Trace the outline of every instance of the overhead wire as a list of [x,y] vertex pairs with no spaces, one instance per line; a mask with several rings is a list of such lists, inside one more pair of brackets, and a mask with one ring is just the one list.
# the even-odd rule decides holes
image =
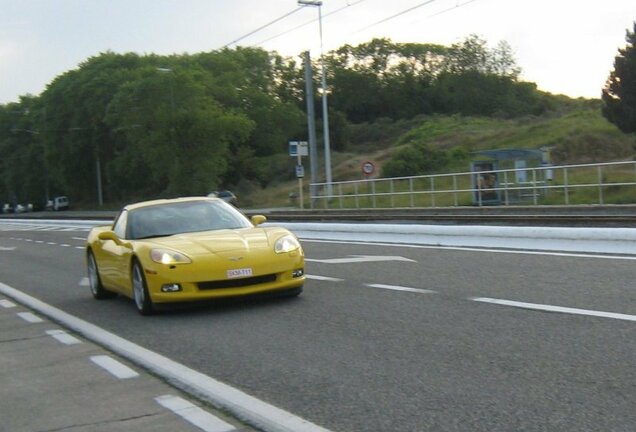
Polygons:
[[[427,0],[423,2],[368,25],[351,34],[359,33],[381,24],[385,23],[415,10],[435,2],[437,0]],[[304,8],[304,6],[299,6],[293,10],[273,20],[238,38],[224,45],[222,48],[226,48],[242,40],[247,38],[272,25],[290,16]],[[250,46],[255,47],[292,32],[320,20],[317,17],[291,28],[283,32],[279,33]],[[359,0],[352,2],[347,1],[347,4],[337,9],[322,16],[323,19],[340,12],[350,7],[360,4],[367,0]],[[477,0],[469,0],[462,3],[458,3],[454,6],[443,10],[429,16],[426,18],[431,18],[443,14],[461,7],[473,2]]]
[[463,3],[458,3],[454,6],[438,12],[434,14],[428,16],[427,18],[432,18],[443,14],[457,9],[466,5],[473,2],[478,1],[476,0],[469,0]]
[[422,7],[434,2],[436,0],[428,0],[424,2],[404,10],[397,13],[388,17],[371,24],[356,31],[355,33],[361,32],[373,27],[384,23],[403,15],[407,13]]
[[[318,21],[318,18],[315,18],[292,28],[283,32],[277,34],[259,42],[251,46],[254,47],[259,46],[263,44],[279,37],[283,36],[296,30]],[[340,12],[345,9],[349,7],[354,6],[367,0],[358,0],[352,3],[347,2],[345,6],[323,15],[323,19]]]
[[297,12],[304,8],[301,6],[297,8],[262,26],[224,45],[222,48],[226,48],[254,34],[275,23]]

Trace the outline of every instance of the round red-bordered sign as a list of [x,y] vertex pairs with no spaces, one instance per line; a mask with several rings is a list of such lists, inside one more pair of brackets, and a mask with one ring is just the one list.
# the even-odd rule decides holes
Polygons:
[[375,166],[373,162],[369,161],[366,161],[362,163],[361,167],[363,174],[367,175],[368,176],[374,173],[375,171]]

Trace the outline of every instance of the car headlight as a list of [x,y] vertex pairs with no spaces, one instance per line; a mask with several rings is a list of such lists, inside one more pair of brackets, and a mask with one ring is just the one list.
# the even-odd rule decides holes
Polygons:
[[293,251],[299,249],[301,246],[297,239],[292,235],[285,235],[277,240],[275,244],[274,249],[276,253],[284,253]]
[[179,252],[173,250],[165,249],[151,249],[150,254],[152,260],[157,263],[164,264],[184,264],[192,262],[190,258],[183,254]]

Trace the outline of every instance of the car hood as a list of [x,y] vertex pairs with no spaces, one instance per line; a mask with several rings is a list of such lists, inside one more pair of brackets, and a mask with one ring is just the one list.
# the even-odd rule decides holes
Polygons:
[[246,252],[258,250],[272,250],[275,241],[284,235],[288,234],[288,230],[277,228],[245,228],[247,229],[227,230],[220,230],[181,234],[165,237],[143,240],[151,247],[164,247],[177,250],[191,256],[206,255],[211,253],[216,254],[227,252]]

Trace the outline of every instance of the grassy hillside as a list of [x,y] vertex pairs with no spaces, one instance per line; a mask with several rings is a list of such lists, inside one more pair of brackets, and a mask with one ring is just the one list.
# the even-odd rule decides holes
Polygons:
[[[539,117],[525,117],[517,119],[502,119],[479,117],[445,116],[420,117],[406,121],[394,122],[384,119],[371,124],[351,125],[349,133],[350,141],[345,152],[332,152],[332,169],[334,181],[350,180],[362,178],[360,167],[363,161],[372,160],[377,168],[376,173],[381,173],[382,167],[399,149],[418,143],[426,144],[434,148],[447,151],[454,156],[450,165],[441,172],[468,171],[473,151],[508,148],[527,149],[538,149],[545,146],[551,147],[552,163],[560,164],[591,163],[633,159],[636,154],[636,136],[623,134],[617,128],[602,117],[599,107],[593,103],[586,103],[575,109]],[[297,180],[276,180],[264,190],[250,186],[239,192],[244,205],[255,207],[289,205],[289,192],[298,192]],[[319,143],[320,181],[323,181],[323,152]],[[285,155],[291,172],[296,161]],[[309,163],[305,158],[304,162],[307,172]],[[285,166],[285,160],[280,160],[281,165]],[[310,182],[307,176],[305,186]],[[416,175],[427,173],[412,173]]]

